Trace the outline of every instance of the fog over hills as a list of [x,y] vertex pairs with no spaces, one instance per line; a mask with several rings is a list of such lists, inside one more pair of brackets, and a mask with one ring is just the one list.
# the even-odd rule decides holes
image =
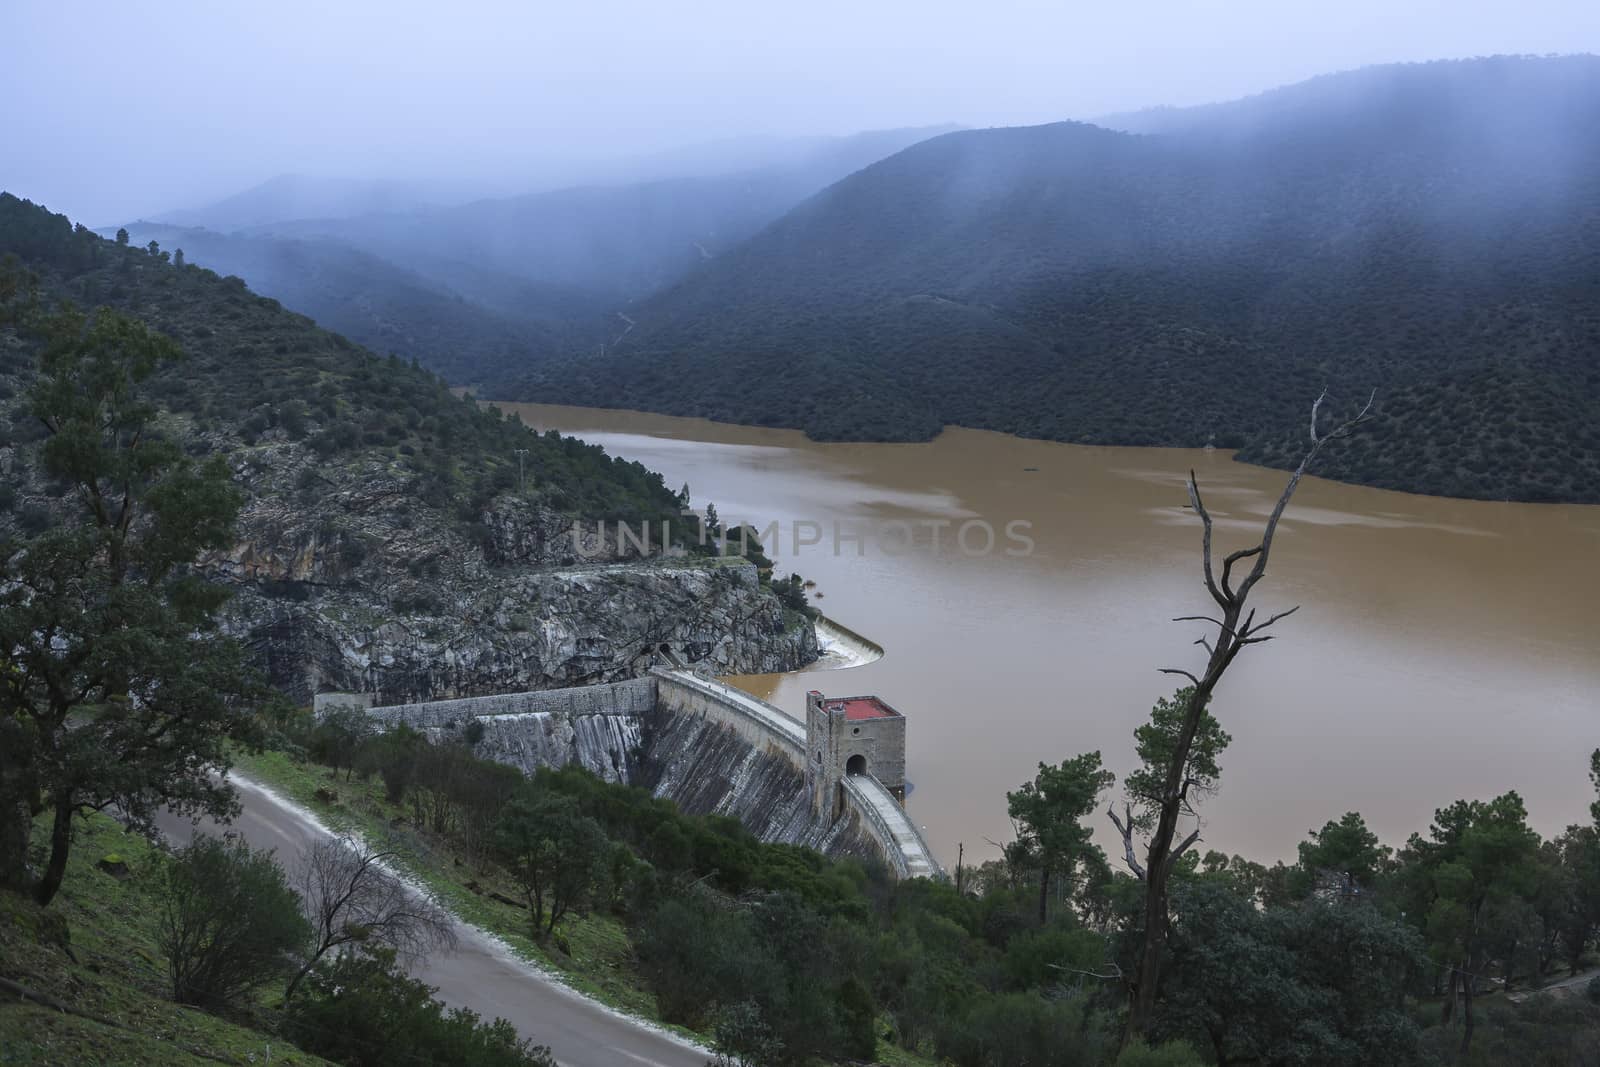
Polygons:
[[606,175],[675,174],[634,183],[597,184],[446,207],[423,198],[451,195],[443,186],[328,180],[288,174],[206,207],[127,225],[135,242],[183,250],[192,262],[244,279],[252,288],[380,351],[417,359],[455,381],[508,380],[540,361],[610,343],[630,328],[622,309],[726,251],[829,183],[921,139],[949,131],[947,127],[867,132],[849,137],[736,139],[612,164]]
[[703,415],[732,421],[800,427],[821,438],[925,439],[950,422],[1072,442],[1240,446],[1246,458],[1283,463],[1306,397],[1328,383],[1343,400],[1379,389],[1384,428],[1340,455],[1330,474],[1373,484],[1466,496],[1600,500],[1600,165],[1600,58],[1502,58],[1377,68],[1330,76],[1228,105],[1123,118],[1124,125],[1162,132],[1141,136],[1078,123],[952,133],[917,145],[845,179],[631,313],[639,325],[614,349],[536,368],[512,392],[516,397]]
[[[471,264],[530,281],[583,287],[624,300],[640,297],[678,278],[685,270],[727,251],[806,198],[834,181],[949,127],[872,132],[787,145],[768,145],[767,154],[778,159],[758,169],[667,178],[615,185],[593,184],[503,199],[489,199],[435,211],[292,221],[253,229],[253,236],[317,237],[341,241],[436,278],[454,277],[455,264]],[[704,166],[714,169],[728,158],[715,151]],[[670,167],[687,167],[688,160],[679,156]]]
[[[1260,463],[1288,462],[1304,397],[1329,384],[1345,400],[1377,388],[1384,428],[1332,459],[1328,474],[1381,486],[1489,498],[1600,500],[1596,300],[1600,285],[1600,59],[1501,57],[1378,67],[1325,76],[1228,103],[1127,113],[1085,123],[952,131],[894,130],[843,138],[731,142],[705,151],[702,166],[757,157],[775,161],[761,169],[572,188],[449,206],[270,222],[227,235],[132,227],[140,244],[153,237],[363,341],[505,398],[636,408],[803,429],[820,438],[924,440],[949,423],[1082,443],[1227,446]],[[235,212],[376,203],[401,187],[273,184],[234,200]],[[691,166],[692,153],[639,162],[639,168]]]
[[155,215],[150,221],[173,226],[203,227],[224,232],[303,218],[345,218],[362,214],[417,211],[452,198],[444,188],[427,188],[422,185],[391,180],[359,180],[299,174],[282,174],[231,196],[203,206],[173,210]]
[[478,282],[483,290],[496,292],[505,311],[465,297],[447,285],[360,250],[330,240],[254,238],[243,234],[223,234],[202,228],[132,222],[127,228],[132,244],[143,246],[153,240],[170,252],[182,251],[187,261],[246,280],[253,289],[378,352],[416,359],[453,382],[472,383],[485,372],[526,366],[587,344],[589,338],[605,334],[604,307],[585,293],[490,275]]

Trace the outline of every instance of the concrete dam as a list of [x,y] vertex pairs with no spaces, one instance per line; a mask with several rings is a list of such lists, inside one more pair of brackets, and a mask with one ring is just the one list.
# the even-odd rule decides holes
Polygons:
[[685,813],[732,815],[763,841],[805,845],[828,854],[881,862],[899,878],[942,877],[943,872],[900,802],[904,788],[904,717],[875,697],[828,698],[817,692],[809,694],[805,724],[733,687],[686,670],[657,667],[642,677],[608,684],[368,708],[369,695],[323,694],[316,699],[319,713],[354,702],[385,726],[405,724],[440,738],[459,734],[475,721],[482,728],[474,752],[525,771],[576,764],[609,781],[640,786],[675,802]]

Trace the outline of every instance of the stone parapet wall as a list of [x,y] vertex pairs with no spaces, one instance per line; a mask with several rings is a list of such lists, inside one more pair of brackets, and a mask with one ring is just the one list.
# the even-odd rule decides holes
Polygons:
[[656,680],[646,677],[598,685],[375,707],[367,713],[374,720],[389,725],[405,724],[420,729],[462,726],[473,720],[499,716],[553,714],[568,716],[616,715],[642,717],[654,708],[656,700]]

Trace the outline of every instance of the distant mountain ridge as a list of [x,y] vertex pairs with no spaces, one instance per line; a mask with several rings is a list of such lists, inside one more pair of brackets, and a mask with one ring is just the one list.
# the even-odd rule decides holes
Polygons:
[[515,314],[467,299],[446,285],[362,251],[329,240],[280,240],[220,234],[210,230],[137,222],[126,226],[133,244],[143,246],[154,240],[168,252],[182,251],[189,261],[245,280],[255,290],[374,350],[416,359],[453,382],[471,385],[486,370],[527,365],[580,345],[605,331],[601,305],[579,293],[496,278],[481,279],[479,285],[501,284],[501,305],[515,308]]
[[[755,160],[767,161],[761,169],[608,185],[591,185],[454,206],[422,205],[414,188],[396,183],[337,182],[284,176],[214,206],[177,217],[207,220],[204,227],[140,221],[126,225],[136,243],[183,249],[191,262],[242,278],[251,287],[379,351],[412,358],[462,384],[506,380],[564,352],[596,351],[629,332],[629,304],[701,267],[835,179],[948,127],[869,132],[852,136],[728,143],[641,160],[638,169],[672,172],[700,165],[713,169]],[[260,225],[228,226],[255,217],[273,219]],[[374,206],[386,203],[411,208],[378,213]],[[293,214],[322,207],[325,218]]]
[[227,232],[296,219],[329,217],[340,218],[366,214],[420,211],[437,203],[436,197],[419,185],[399,181],[332,178],[300,174],[281,174],[243,191],[202,207],[173,210],[155,215],[150,221],[167,225],[207,228]]
[[1283,465],[1297,452],[1307,402],[1326,384],[1346,400],[1380,390],[1380,419],[1360,441],[1328,458],[1323,473],[1375,485],[1469,497],[1600,501],[1600,58],[1504,58],[1377,68],[1321,78],[1243,101],[1160,115],[1161,133],[1135,135],[1077,123],[952,133],[916,144],[825,189],[752,238],[629,311],[637,325],[620,346],[540,365],[499,391],[508,398],[636,408],[803,429],[821,439],[923,440],[952,423],[1071,442],[1235,447],[1245,459]]
[[617,184],[591,184],[503,199],[489,199],[437,210],[343,218],[309,218],[251,228],[250,236],[330,239],[344,243],[438,280],[459,279],[458,266],[468,264],[526,281],[579,288],[620,301],[640,298],[732,248],[809,196],[845,176],[946,128],[878,131],[828,139],[786,160],[753,170]]

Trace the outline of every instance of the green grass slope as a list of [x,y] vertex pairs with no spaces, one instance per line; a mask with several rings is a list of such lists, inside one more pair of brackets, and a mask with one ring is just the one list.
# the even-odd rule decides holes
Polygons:
[[[94,816],[82,822],[62,890],[48,910],[12,893],[0,892],[0,987],[0,1064],[69,1067],[121,1067],[129,1065],[285,1064],[314,1066],[328,1062],[303,1053],[277,1035],[252,1027],[249,1015],[231,1021],[170,1002],[165,968],[154,937],[155,884],[161,856],[143,836],[127,833],[107,816]],[[75,1009],[76,1015],[18,997],[17,986]],[[99,868],[106,858],[127,867],[121,878]]]

